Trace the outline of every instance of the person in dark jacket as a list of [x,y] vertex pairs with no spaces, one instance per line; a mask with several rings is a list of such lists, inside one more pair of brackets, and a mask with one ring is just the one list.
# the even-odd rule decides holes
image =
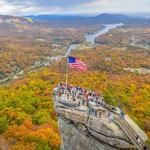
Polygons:
[[146,145],[144,145],[143,150],[148,150]]

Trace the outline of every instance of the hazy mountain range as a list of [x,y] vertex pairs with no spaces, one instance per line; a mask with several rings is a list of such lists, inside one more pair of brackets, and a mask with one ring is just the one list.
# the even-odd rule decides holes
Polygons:
[[102,14],[95,16],[91,17],[85,16],[81,16],[65,15],[39,15],[35,16],[33,15],[29,16],[25,16],[32,19],[36,21],[48,22],[50,23],[57,22],[61,23],[62,22],[72,23],[76,22],[91,23],[91,22],[100,24],[104,24],[119,23],[121,22],[125,24],[136,25],[150,25],[150,18],[139,17],[126,15],[120,14]]
[[138,17],[126,15],[120,14],[102,14],[95,16],[91,17],[87,16],[83,16],[65,15],[41,15],[33,16],[35,15],[19,17],[11,16],[0,16],[0,25],[5,24],[12,24],[16,23],[25,24],[36,22],[37,23],[41,23],[48,24],[55,27],[61,26],[64,27],[75,26],[73,27],[85,26],[91,26],[95,25],[104,24],[121,23],[119,22],[126,24],[124,25],[128,25],[149,26],[150,24],[150,18]]

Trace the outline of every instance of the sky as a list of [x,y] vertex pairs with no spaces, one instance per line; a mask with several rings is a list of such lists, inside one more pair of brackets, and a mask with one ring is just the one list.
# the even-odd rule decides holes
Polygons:
[[18,15],[16,16],[29,15],[48,14],[91,14],[110,13],[115,13],[134,12],[150,12],[150,0],[0,0],[0,14],[3,15]]

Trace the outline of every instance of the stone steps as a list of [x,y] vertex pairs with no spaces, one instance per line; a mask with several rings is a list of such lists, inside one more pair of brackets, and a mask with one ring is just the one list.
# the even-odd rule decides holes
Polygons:
[[126,120],[122,119],[121,119],[118,117],[116,117],[115,120],[121,127],[122,129],[134,145],[136,149],[141,150],[143,150],[144,142],[139,136],[139,142],[137,142],[136,136],[137,138],[137,134],[134,130],[128,123]]
[[130,130],[131,134],[133,134],[134,138],[137,143],[137,144],[140,149],[141,150],[143,150],[144,144],[144,142],[140,137],[139,135],[139,142],[136,141],[137,134],[134,130],[128,123],[127,121],[123,120],[124,123],[129,130]]

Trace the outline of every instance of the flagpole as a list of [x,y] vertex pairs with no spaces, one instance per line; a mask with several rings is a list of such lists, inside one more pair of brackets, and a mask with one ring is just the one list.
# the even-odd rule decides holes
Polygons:
[[68,56],[65,58],[67,58],[67,62],[66,69],[66,88],[68,85],[68,70],[69,72],[68,65]]

